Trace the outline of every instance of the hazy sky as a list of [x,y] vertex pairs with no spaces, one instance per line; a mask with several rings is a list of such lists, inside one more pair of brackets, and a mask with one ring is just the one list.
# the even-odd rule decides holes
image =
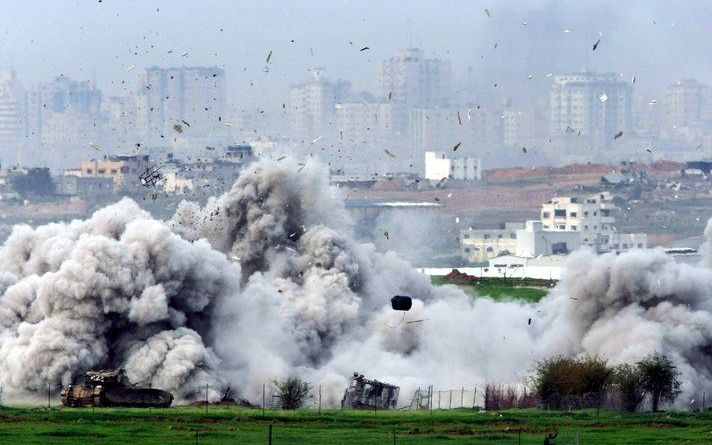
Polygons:
[[[712,33],[710,27],[712,0],[692,0],[673,5],[666,1],[446,1],[311,1],[301,0],[237,2],[233,1],[62,0],[4,1],[0,7],[0,66],[15,68],[26,86],[62,73],[78,79],[94,79],[108,95],[133,89],[137,72],[144,66],[217,65],[226,68],[230,98],[237,108],[259,107],[274,108],[286,100],[287,85],[308,78],[310,67],[325,67],[329,76],[350,79],[356,88],[375,89],[379,63],[401,48],[418,45],[431,55],[452,59],[456,77],[464,76],[471,65],[480,95],[498,99],[547,88],[546,74],[585,68],[623,73],[626,78],[637,76],[637,88],[641,95],[654,95],[660,88],[680,78],[694,78],[712,85]],[[273,50],[269,72],[265,73],[265,60],[269,51]],[[602,41],[595,52],[590,48],[599,37]]]

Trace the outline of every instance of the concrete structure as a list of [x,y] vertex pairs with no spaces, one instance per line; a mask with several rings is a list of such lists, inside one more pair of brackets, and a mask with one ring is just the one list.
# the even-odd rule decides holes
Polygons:
[[584,198],[570,197],[555,197],[550,201],[542,205],[540,222],[544,231],[558,231],[579,232],[581,237],[581,244],[593,246],[598,252],[614,251],[618,252],[638,248],[647,248],[647,235],[641,233],[635,234],[619,234],[614,227],[615,219],[611,214],[617,207],[611,202],[612,196],[608,191]]
[[549,255],[565,255],[577,249],[581,246],[581,232],[575,231],[553,231],[549,230],[545,231],[541,221],[527,221],[524,229],[517,230],[516,235],[516,247],[515,256],[522,258],[532,258]]
[[99,177],[77,176],[72,174],[56,177],[57,191],[60,194],[85,197],[101,195],[113,193],[115,186],[113,178],[105,177]]
[[139,177],[147,168],[151,167],[148,155],[117,155],[113,156],[106,156],[101,160],[94,159],[82,162],[80,170],[67,170],[64,174],[75,174],[81,177],[98,177],[111,178],[114,182],[115,188],[136,187],[139,183]]
[[471,263],[478,263],[486,261],[491,258],[514,253],[517,249],[517,231],[525,227],[523,223],[508,222],[504,224],[504,228],[496,229],[482,229],[462,230],[460,233],[460,245],[462,258]]
[[481,159],[465,157],[458,157],[452,156],[443,152],[425,152],[425,178],[431,181],[440,181],[444,178],[455,180],[465,180],[469,181],[481,179]]
[[346,102],[351,84],[343,80],[331,81],[325,78],[323,74],[323,69],[314,69],[312,73],[312,80],[290,87],[290,95],[289,115],[292,138],[297,141],[309,143],[319,138],[325,142],[333,138],[339,132],[335,123],[336,104]]
[[382,96],[388,98],[393,107],[391,127],[395,133],[396,137],[406,137],[409,126],[409,111],[418,108],[432,108],[446,106],[449,100],[451,84],[451,62],[446,60],[425,58],[423,51],[419,49],[411,48],[399,52],[393,57],[381,64],[379,83]]
[[622,130],[627,135],[632,128],[632,88],[630,82],[613,73],[597,73],[583,72],[556,76],[554,78],[550,98],[550,129],[551,137],[561,137],[573,132],[577,137],[576,142],[596,150],[612,149],[615,135]]

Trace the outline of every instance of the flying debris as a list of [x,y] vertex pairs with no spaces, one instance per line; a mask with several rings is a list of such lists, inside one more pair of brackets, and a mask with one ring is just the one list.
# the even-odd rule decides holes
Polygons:
[[592,49],[594,52],[597,48],[600,42],[600,39],[598,39],[594,44],[592,48]]
[[283,160],[287,157],[286,156],[282,156],[277,159],[278,162]]
[[531,324],[532,319],[530,317],[528,320],[528,325],[532,325]]
[[187,121],[183,120],[181,120],[182,123],[188,127],[190,127],[190,125]]
[[609,99],[608,98],[607,94],[603,93],[604,94],[599,95],[599,99],[601,102],[605,102]]
[[576,130],[569,126],[567,126],[566,131],[565,129],[566,133],[572,134],[576,132]]
[[615,140],[623,136],[623,131],[620,131],[614,135],[614,140]]
[[395,295],[391,300],[391,305],[393,310],[402,311],[409,311],[412,306],[412,298],[409,296],[405,296]]
[[134,67],[135,68],[136,65],[134,64],[127,68],[127,71],[131,71]]
[[526,147],[522,147],[522,149],[523,153],[525,153],[526,155],[527,151]]
[[631,83],[634,84],[636,83],[636,76],[633,76],[631,80]]
[[217,148],[210,146],[206,146],[205,149],[209,151],[213,151]]
[[533,78],[533,75],[529,74],[531,75],[528,75],[527,79],[530,80]]
[[269,64],[270,61],[272,56],[272,50],[270,50],[266,58],[266,64]]
[[393,158],[397,157],[393,153],[386,149],[383,151],[389,156]]
[[391,239],[389,237],[389,233],[388,231],[384,231],[384,235],[387,240]]
[[174,124],[176,125],[173,125],[173,129],[178,133],[182,133],[183,132],[183,128],[182,125],[178,124]]
[[457,151],[457,150],[460,146],[462,143],[461,141],[459,142],[453,147],[453,151]]
[[367,50],[371,49],[367,46],[364,47],[360,49],[361,52]]
[[390,103],[392,96],[392,92],[389,92],[388,96],[388,100]]
[[461,117],[458,109],[457,111],[457,116],[459,125],[462,125],[462,122]]
[[646,149],[647,152],[652,153],[652,150],[648,149]]
[[313,144],[319,141],[322,137],[323,136],[320,136],[318,137],[311,142],[311,144]]
[[484,10],[484,11],[489,18],[493,17],[492,16],[490,12],[486,7]]
[[573,31],[570,29],[563,29],[562,32],[565,33],[570,33]]
[[188,56],[188,52],[184,52],[180,55],[183,57],[187,57]]
[[146,169],[139,177],[141,185],[148,188],[156,186],[156,185],[162,178],[160,171],[161,166],[153,166]]
[[89,144],[92,148],[98,151],[101,151],[101,146],[98,144],[92,142],[92,143]]
[[651,104],[656,104],[657,102],[657,100],[653,99],[654,100],[650,100],[649,103],[649,104],[653,105]]

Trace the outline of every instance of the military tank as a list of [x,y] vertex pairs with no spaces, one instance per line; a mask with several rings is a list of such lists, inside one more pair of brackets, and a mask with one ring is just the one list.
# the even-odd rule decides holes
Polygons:
[[123,369],[117,370],[99,370],[86,372],[84,378],[84,384],[72,384],[62,387],[61,398],[63,406],[72,407],[169,407],[173,400],[172,394],[163,390],[148,388],[140,388],[130,383]]

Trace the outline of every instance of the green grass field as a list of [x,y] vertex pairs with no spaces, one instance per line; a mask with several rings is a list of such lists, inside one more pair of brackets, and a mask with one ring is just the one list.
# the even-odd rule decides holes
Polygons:
[[316,410],[282,411],[267,411],[264,418],[259,409],[210,406],[207,415],[202,407],[180,407],[164,409],[126,409],[110,408],[96,409],[68,408],[64,409],[0,408],[0,443],[30,444],[267,444],[269,424],[273,425],[273,444],[392,444],[394,439],[399,444],[447,443],[460,444],[518,444],[521,436],[521,444],[543,444],[545,433],[555,428],[559,434],[556,444],[574,444],[577,432],[580,444],[712,444],[712,412],[668,413],[627,415],[616,412],[588,410],[569,412],[550,412],[539,410],[519,410],[483,413],[470,409],[437,410],[432,412],[422,411],[373,412],[369,411],[323,411],[320,416]]
[[457,286],[470,295],[476,298],[488,296],[497,301],[510,300],[523,300],[533,303],[537,302],[547,295],[548,290],[540,284],[536,286],[527,285],[523,285],[521,279],[510,279],[506,280],[499,278],[495,278],[485,279],[478,283],[464,282],[451,282],[442,276],[433,276],[431,279],[433,284],[440,285],[451,284]]

